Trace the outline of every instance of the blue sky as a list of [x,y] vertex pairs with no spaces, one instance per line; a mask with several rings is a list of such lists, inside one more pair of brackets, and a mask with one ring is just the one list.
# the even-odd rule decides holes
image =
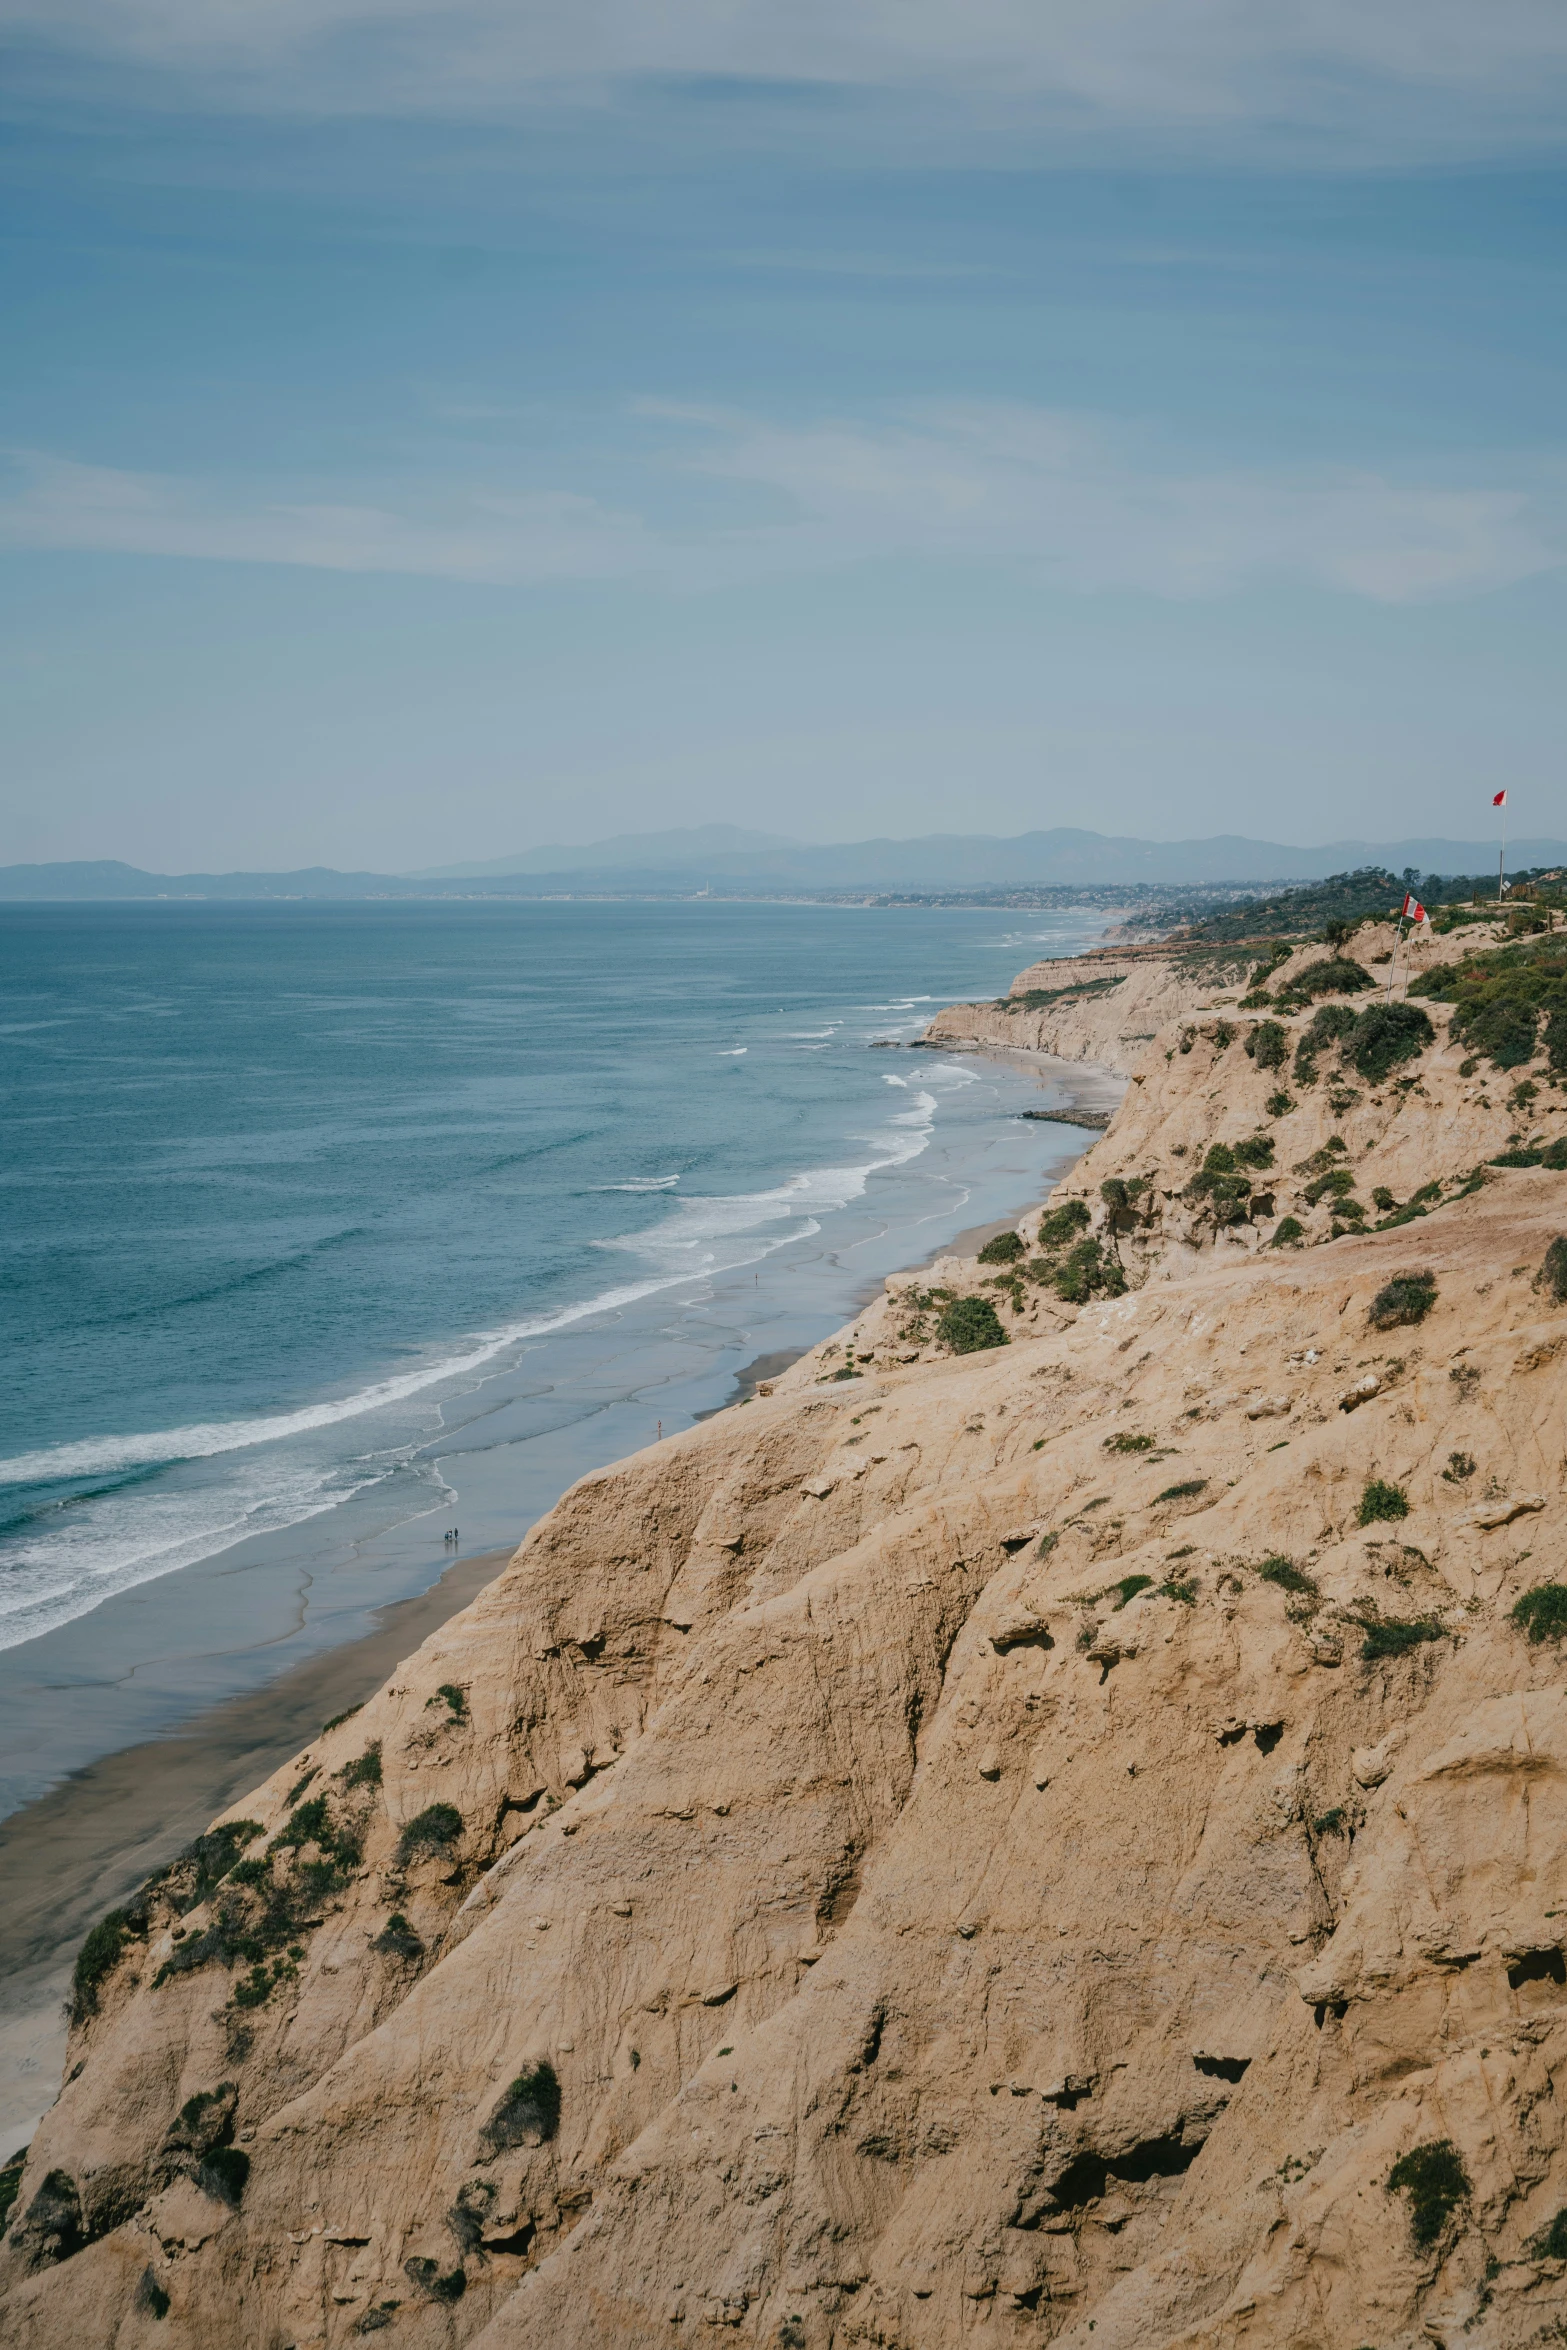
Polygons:
[[396,869],[718,817],[811,839],[1081,822],[1110,832],[1485,837],[1489,791],[1507,782],[1518,831],[1564,833],[1561,676],[1567,517],[1563,310],[1567,16],[1535,2],[1068,0],[776,8],[703,0],[415,7],[384,0],[5,1],[2,297],[9,359],[0,382],[0,860],[108,855],[168,868],[325,862]]

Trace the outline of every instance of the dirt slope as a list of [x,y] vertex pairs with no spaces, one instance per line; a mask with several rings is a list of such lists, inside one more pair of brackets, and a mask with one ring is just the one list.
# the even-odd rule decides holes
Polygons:
[[[764,1396],[575,1487],[480,1600],[231,1816],[252,1824],[180,1863],[107,1941],[62,2094],[31,2151],[0,2262],[0,2332],[18,2350],[483,2344],[486,2350],[585,2350],[716,2338],[772,2346],[1001,2344],[1511,2350],[1567,2326],[1567,2265],[1543,2239],[1567,2194],[1567,1710],[1561,1653],[1511,1620],[1519,1595],[1566,1577],[1567,1313],[1536,1277],[1567,1216],[1567,1176],[1541,1166],[1470,1174],[1520,1129],[1500,1079],[1461,1078],[1437,1011],[1437,1041],[1375,1089],[1329,1059],[1274,1117],[1239,1013],[1226,1042],[1180,1015],[1138,1059],[1122,1112],[1056,1200],[1084,1198],[1105,1284],[1075,1305],[1039,1276],[948,1261],[931,1287],[994,1300],[1010,1343],[954,1357],[935,1336],[941,1302],[908,1280]],[[1338,1239],[1297,1169],[1338,1135],[1357,1190],[1439,1188],[1424,1217]],[[1276,1149],[1231,1223],[1189,1181],[1213,1143],[1266,1130]],[[1379,1331],[1371,1302],[1408,1269],[1434,1277],[1425,1318]],[[1360,1522],[1373,1480],[1408,1508]],[[1302,1244],[1270,1245],[1297,1197]],[[1424,2196],[1388,2181],[1411,2151]]]

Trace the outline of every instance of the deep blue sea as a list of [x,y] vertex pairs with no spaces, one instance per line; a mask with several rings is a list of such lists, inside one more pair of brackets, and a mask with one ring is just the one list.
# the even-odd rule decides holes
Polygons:
[[720,1403],[755,1354],[806,1345],[844,1318],[879,1275],[927,1256],[962,1227],[1017,1210],[1082,1135],[1016,1116],[1042,1100],[1037,1073],[985,1059],[872,1049],[916,1034],[939,1002],[1001,993],[1021,964],[1092,936],[1080,917],[752,904],[473,904],[9,907],[0,911],[3,1220],[0,1224],[0,1649],[36,1641],[128,1592],[222,1555],[256,1572],[310,1540],[312,1589],[332,1565],[327,1550],[397,1557],[396,1592],[441,1572],[446,1527],[460,1522],[463,1549],[514,1540],[572,1476]]

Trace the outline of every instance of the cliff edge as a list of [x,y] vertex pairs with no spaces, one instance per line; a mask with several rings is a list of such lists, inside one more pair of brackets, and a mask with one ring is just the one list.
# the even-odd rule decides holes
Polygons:
[[[1094,994],[991,1015],[1038,1050],[1113,1038],[1131,1083],[1111,1128],[1011,1242],[909,1277],[762,1395],[574,1487],[478,1600],[98,1929],[82,1952],[66,2084],[27,2155],[0,2257],[0,2325],[14,2350],[327,2350],[383,2333],[394,2350],[602,2350],[723,2340],[795,2350],[1058,2344],[1073,2350],[1403,2349],[1557,2342],[1567,2324],[1567,1876],[1567,1544],[1560,1504],[1567,1440],[1567,1145],[1547,1047],[1500,1070],[1450,1034],[1451,1006],[1385,996],[1372,931],[1322,980],[1323,949],[1296,949],[1250,1006],[1156,950]],[[1024,997],[1073,983],[1043,965]]]

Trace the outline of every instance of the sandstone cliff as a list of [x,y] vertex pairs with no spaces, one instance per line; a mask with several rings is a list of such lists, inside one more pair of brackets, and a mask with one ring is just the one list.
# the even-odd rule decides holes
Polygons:
[[[1557,2342],[1567,2318],[1567,1703],[1551,1631],[1564,1561],[1567,1311],[1540,1270],[1567,1223],[1567,1175],[1484,1163],[1564,1118],[1435,1037],[1375,1083],[1307,1038],[1313,1013],[1279,1013],[1285,1060],[1208,993],[1143,1043],[1116,1121],[999,1269],[955,1260],[908,1279],[763,1396],[578,1485],[531,1534],[506,1572],[371,1699],[242,1803],[91,1946],[64,2089],[30,2151],[0,2262],[0,2330],[17,2350],[397,2345],[564,2350],[722,2339],[768,2346],[1043,2344],[1110,2350]],[[965,1297],[994,1308],[1008,1344],[951,1354],[942,1314]]]
[[995,1002],[954,1005],[935,1015],[923,1040],[929,1044],[994,1046],[1044,1053],[1064,1060],[1097,1062],[1123,1076],[1141,1061],[1145,1048],[1168,1023],[1199,1010],[1216,1010],[1237,1000],[1256,955],[1201,950],[1182,954],[1158,946],[1095,949],[1081,956],[1033,965],[1018,975],[1007,997]]

